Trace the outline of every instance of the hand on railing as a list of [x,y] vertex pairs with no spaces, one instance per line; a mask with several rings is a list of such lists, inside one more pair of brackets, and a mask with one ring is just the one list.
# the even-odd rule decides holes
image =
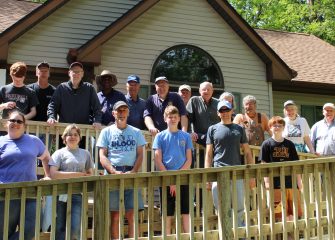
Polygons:
[[156,137],[154,136],[160,131],[158,129],[153,127],[154,128],[150,128],[149,131],[151,133],[152,137]]
[[54,119],[50,118],[47,120],[47,122],[49,125],[53,125],[58,122]]
[[51,180],[53,180],[51,178],[46,176],[46,177],[41,178],[40,181]]
[[95,128],[94,129],[100,130],[99,129],[103,128],[102,127],[101,123],[95,122],[91,125]]

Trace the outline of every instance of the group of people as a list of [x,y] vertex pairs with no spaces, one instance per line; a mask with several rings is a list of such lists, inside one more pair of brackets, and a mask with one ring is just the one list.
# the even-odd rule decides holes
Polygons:
[[[249,145],[262,146],[258,162],[266,163],[297,160],[297,151],[326,155],[335,155],[334,126],[335,105],[327,102],[323,107],[324,119],[315,124],[310,131],[306,120],[298,115],[297,106],[291,99],[284,103],[284,118],[274,116],[269,121],[265,114],[257,112],[257,102],[255,97],[248,95],[243,100],[244,113],[234,114],[235,103],[233,94],[225,91],[218,100],[212,96],[214,91],[212,83],[206,81],[200,84],[199,91],[200,96],[192,96],[192,88],[188,85],[180,85],[178,93],[169,91],[169,81],[165,76],[156,77],[155,82],[156,93],[145,100],[139,97],[140,78],[134,74],[127,77],[127,95],[112,88],[117,84],[117,76],[106,70],[96,77],[98,94],[92,84],[83,81],[84,67],[81,62],[75,62],[70,65],[68,73],[70,81],[62,83],[56,88],[49,84],[50,66],[47,62],[39,63],[36,67],[37,82],[27,86],[23,85],[28,66],[21,62],[11,65],[10,74],[13,82],[0,89],[0,108],[3,117],[6,121],[7,135],[0,137],[0,183],[6,183],[36,180],[36,157],[41,159],[45,172],[44,180],[90,176],[94,166],[89,152],[83,149],[85,145],[81,139],[80,129],[74,124],[92,124],[96,129],[105,126],[95,144],[99,149],[99,160],[106,174],[137,173],[142,165],[144,148],[146,142],[140,130],[147,130],[155,137],[153,144],[155,167],[159,171],[190,169],[195,160],[192,141],[204,146],[206,150],[200,156],[199,167],[219,167],[231,165],[254,164]],[[40,139],[24,133],[26,119],[45,121],[52,125],[58,122],[70,123],[61,137],[64,146],[54,152],[51,156]],[[110,191],[111,237],[116,240],[119,236],[119,191]],[[80,239],[81,195],[76,193],[72,198],[71,239]],[[67,195],[59,195],[57,205],[57,239],[64,239],[65,229]],[[167,209],[166,233],[171,233],[172,218],[175,208],[176,186],[172,185],[167,188],[167,203],[160,204]],[[129,189],[124,192],[126,215],[130,227],[134,225],[134,215],[133,196],[138,193],[139,209],[143,208],[141,193]],[[34,232],[35,215],[36,201],[31,199],[26,200],[32,207],[26,207],[25,239],[32,239]],[[183,231],[189,232],[189,223],[188,186],[181,186],[181,208]],[[9,236],[17,236],[16,228],[19,222],[20,204],[19,200],[12,200],[10,207],[14,211],[10,218]],[[239,225],[243,225],[243,207],[244,185],[243,181],[238,181],[237,185],[238,199]],[[0,237],[3,232],[4,201],[0,201]],[[217,183],[208,186],[212,191],[215,206],[217,207]],[[134,237],[134,228],[129,227],[128,237]],[[293,188],[287,178],[287,189]],[[241,146],[244,152],[244,159],[240,154]],[[265,132],[271,137],[265,141]],[[278,190],[278,178],[274,185]],[[270,182],[266,179],[266,187]]]

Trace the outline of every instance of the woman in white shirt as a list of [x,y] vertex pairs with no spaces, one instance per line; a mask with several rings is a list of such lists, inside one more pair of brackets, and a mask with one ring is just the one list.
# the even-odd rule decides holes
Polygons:
[[[285,123],[285,128],[282,136],[292,141],[295,145],[297,151],[300,152],[306,152],[315,153],[314,149],[309,136],[310,134],[310,129],[308,124],[305,118],[301,117],[297,114],[297,107],[293,100],[289,100],[284,103],[284,110],[283,110],[285,117],[284,119],[286,124]],[[306,145],[307,147],[309,149],[306,149]]]

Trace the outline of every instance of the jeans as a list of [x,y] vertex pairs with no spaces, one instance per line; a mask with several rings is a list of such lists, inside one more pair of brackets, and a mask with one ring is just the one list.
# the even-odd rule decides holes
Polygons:
[[[244,215],[244,184],[243,179],[240,179],[236,181],[237,202],[237,215],[238,226],[241,227],[245,226]],[[217,182],[213,182],[212,185],[212,192],[214,205],[217,210],[218,208],[218,197]],[[236,186],[231,186],[231,187],[235,187]],[[232,181],[231,184],[232,185]]]
[[[71,221],[71,233],[70,235],[72,240],[78,240],[80,239],[81,227],[81,218],[82,200],[82,196],[79,194],[73,194],[72,197]],[[66,219],[67,213],[66,215],[67,207],[67,202],[63,202],[58,200],[57,205],[56,231],[56,239],[59,240],[63,240],[65,239],[66,227]],[[71,199],[67,199],[68,202]]]
[[[27,240],[33,239],[35,235],[36,207],[36,199],[27,199],[26,202],[25,216],[24,235],[24,239]],[[13,240],[19,239],[19,232],[16,230],[20,223],[21,200],[10,200],[9,215],[8,239]],[[3,238],[4,216],[4,212],[5,202],[0,200],[0,239],[2,240]]]
[[52,196],[45,196],[45,204],[42,208],[41,216],[42,220],[41,224],[42,232],[47,232],[49,229],[51,225],[52,219]]

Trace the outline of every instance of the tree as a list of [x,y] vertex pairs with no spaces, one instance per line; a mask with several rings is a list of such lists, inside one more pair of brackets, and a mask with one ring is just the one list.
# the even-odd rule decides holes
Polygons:
[[277,30],[293,32],[302,32],[315,35],[335,46],[335,0],[252,0],[228,0],[237,11],[252,27],[257,28]]

